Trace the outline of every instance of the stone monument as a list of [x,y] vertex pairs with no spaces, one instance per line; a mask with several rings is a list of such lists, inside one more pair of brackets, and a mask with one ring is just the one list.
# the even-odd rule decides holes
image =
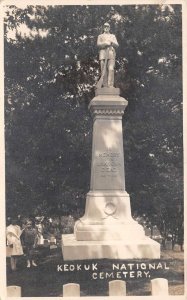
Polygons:
[[115,36],[110,33],[110,24],[104,23],[104,33],[98,36],[97,44],[99,48],[99,55],[101,70],[101,77],[96,86],[95,97],[90,101],[89,108],[93,118],[93,129],[92,152],[91,175],[90,190],[86,198],[85,215],[77,221],[74,228],[74,234],[62,235],[62,249],[64,260],[97,259],[103,258],[116,259],[128,259],[143,258],[156,259],[160,258],[160,244],[146,236],[143,227],[134,220],[131,215],[130,197],[125,189],[124,157],[123,146],[122,118],[125,109],[128,103],[124,98],[120,97],[120,89],[114,87],[115,48],[119,47]]

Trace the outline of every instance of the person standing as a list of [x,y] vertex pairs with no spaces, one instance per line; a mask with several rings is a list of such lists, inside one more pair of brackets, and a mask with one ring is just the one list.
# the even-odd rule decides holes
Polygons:
[[40,245],[44,243],[43,232],[43,226],[42,222],[44,218],[45,217],[35,217],[35,228],[37,229],[38,239],[38,244]]
[[18,224],[18,220],[14,219],[12,219],[9,226],[7,226],[6,231],[7,246],[9,247],[10,260],[11,268],[12,271],[16,271],[17,267],[17,260],[19,256],[23,255],[23,250],[20,238],[23,232]]
[[99,58],[101,70],[102,75],[97,85],[97,87],[102,87],[100,86],[109,87],[113,87],[114,85],[114,72],[115,62],[116,52],[115,50],[119,45],[115,36],[115,35],[110,33],[110,27],[109,23],[105,23],[103,27],[104,32],[98,36],[97,43],[97,45],[99,49]]
[[35,261],[35,256],[34,251],[36,247],[38,239],[37,229],[33,227],[33,224],[31,220],[28,220],[26,223],[26,224],[22,237],[23,242],[24,246],[24,251],[26,255],[27,261],[27,268],[30,268],[32,264],[32,266],[36,267],[37,265]]

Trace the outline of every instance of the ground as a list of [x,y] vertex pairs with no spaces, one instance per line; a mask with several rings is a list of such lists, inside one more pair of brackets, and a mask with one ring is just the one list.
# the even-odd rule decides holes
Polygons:
[[[50,250],[45,248],[41,253],[40,259],[38,256],[38,267],[27,269],[26,266],[26,257],[19,257],[18,270],[15,272],[11,272],[9,258],[7,258],[7,285],[14,285],[21,286],[23,297],[50,297],[62,296],[62,288],[63,284],[72,282],[80,284],[81,296],[108,296],[108,284],[113,278],[105,278],[106,274],[107,273],[116,277],[117,271],[119,276],[123,275],[124,267],[130,263],[134,263],[132,270],[134,270],[143,263],[142,267],[148,266],[148,264],[156,265],[157,269],[149,271],[148,279],[143,276],[137,279],[137,270],[131,274],[135,277],[130,278],[130,269],[126,278],[120,278],[126,281],[127,295],[136,296],[151,295],[151,286],[150,281],[151,279],[160,277],[168,279],[169,285],[169,295],[184,295],[184,269],[183,252],[175,252],[171,250],[162,251],[161,258],[160,260],[116,260],[114,261],[105,259],[90,261],[72,261],[64,262],[61,253],[61,248]],[[76,267],[77,265],[82,270],[72,271],[61,271],[65,268],[67,269]],[[112,270],[112,265],[114,262],[120,266],[121,266],[122,270]],[[93,267],[97,265],[97,270],[91,270],[92,263]],[[84,269],[84,264],[87,269],[90,265],[90,270],[85,270]],[[64,267],[65,264],[69,265]]]

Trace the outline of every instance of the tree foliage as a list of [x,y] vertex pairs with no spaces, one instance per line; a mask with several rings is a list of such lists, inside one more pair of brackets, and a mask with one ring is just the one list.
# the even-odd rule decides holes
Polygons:
[[[99,75],[98,51],[96,47],[96,40],[104,22],[110,20],[112,32],[116,35],[120,46],[117,52],[116,71],[116,86],[120,87],[121,95],[130,102],[123,118],[126,180],[127,191],[130,193],[133,212],[144,213],[159,226],[162,234],[170,232],[178,221],[182,225],[183,199],[182,91],[181,5],[160,5],[88,6],[72,5],[74,6],[27,6],[24,10],[14,6],[8,6],[5,18],[5,103],[6,157],[6,193],[8,214],[13,212],[22,213],[38,213],[39,209],[48,214],[60,214],[71,213],[84,208],[85,195],[89,188],[92,128],[92,122],[87,107],[94,94],[94,87]],[[22,25],[26,25],[30,32],[23,34]],[[17,31],[14,39],[10,37],[11,30]]]

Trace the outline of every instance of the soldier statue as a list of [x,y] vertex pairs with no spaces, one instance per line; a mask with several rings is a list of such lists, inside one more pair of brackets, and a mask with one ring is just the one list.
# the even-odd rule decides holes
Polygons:
[[116,49],[119,45],[115,36],[115,35],[110,33],[110,27],[109,23],[105,23],[103,27],[104,31],[103,33],[99,35],[97,41],[97,45],[99,49],[99,57],[101,72],[101,77],[98,82],[96,86],[98,88],[105,87],[109,87],[109,88],[114,86],[114,74],[115,60],[116,54],[115,47]]

